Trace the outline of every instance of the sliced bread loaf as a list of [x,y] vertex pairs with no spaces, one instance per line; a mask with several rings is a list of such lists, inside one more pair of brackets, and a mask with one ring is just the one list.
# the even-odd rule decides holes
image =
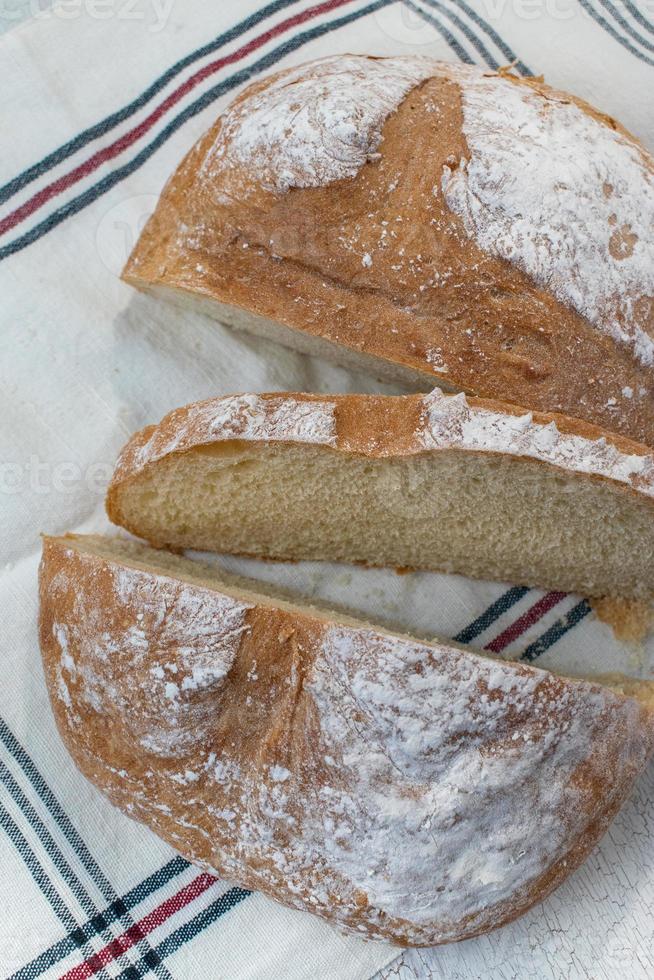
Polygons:
[[156,545],[237,553],[276,559],[315,559],[440,570],[595,596],[649,597],[654,591],[654,457],[646,448],[576,421],[549,415],[535,415],[495,403],[435,392],[425,396],[323,396],[300,394],[241,395],[212,399],[174,411],[159,424],[136,434],[124,449],[109,489],[106,506],[111,520]]

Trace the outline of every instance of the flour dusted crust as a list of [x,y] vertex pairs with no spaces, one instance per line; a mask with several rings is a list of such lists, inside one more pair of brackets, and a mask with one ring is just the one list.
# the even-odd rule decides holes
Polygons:
[[108,491],[107,508],[111,519],[126,526],[121,514],[120,493],[123,487],[147,468],[172,453],[188,452],[200,446],[235,440],[258,442],[290,442],[321,445],[337,451],[377,458],[397,457],[446,450],[503,455],[509,459],[523,457],[586,478],[590,476],[612,482],[643,497],[654,499],[654,454],[648,448],[579,421],[555,415],[535,414],[487,400],[465,398],[463,394],[447,395],[437,388],[429,394],[401,396],[349,395],[316,395],[301,393],[241,394],[211,399],[174,410],[157,425],[147,427],[133,436],[122,451]]
[[173,452],[180,452],[201,444],[238,439],[253,441],[291,442],[329,446],[336,446],[337,436],[335,411],[337,403],[331,398],[327,400],[318,396],[287,394],[243,394],[215,398],[185,406],[168,414],[159,426],[149,426],[137,433],[124,448],[117,466],[117,472],[136,470]]
[[534,81],[416,57],[378,58],[339,55],[282,72],[247,89],[194,147],[169,182],[124,271],[127,282],[198,307],[235,325],[269,334],[293,345],[426,387],[435,381],[454,390],[579,417],[654,446],[654,161],[641,145],[615,122],[571,96]]
[[[403,57],[380,59],[343,56],[316,61],[309,72],[304,65],[276,75],[268,82],[242,97],[224,117],[219,138],[213,145],[203,165],[208,176],[224,178],[228,188],[236,170],[243,168],[269,191],[285,192],[292,188],[320,187],[338,180],[356,177],[365,163],[375,159],[382,136],[382,125],[410,90],[433,74],[433,62],[425,58]],[[249,187],[241,187],[237,175],[235,187],[248,193]],[[230,193],[218,187],[218,193]],[[357,94],[353,100],[353,86]]]
[[110,551],[100,538],[46,538],[40,575],[40,639],[48,688],[60,733],[79,767],[119,808],[146,824],[192,860],[296,908],[309,910],[352,932],[405,945],[431,945],[481,934],[515,918],[557,886],[584,858],[606,828],[654,746],[654,714],[637,701],[588,682],[566,680],[524,665],[492,661],[464,650],[390,634],[373,627],[226,586],[193,563],[178,558],[175,568],[162,568],[156,551],[128,544]]
[[441,185],[446,202],[462,218],[469,234],[486,250],[518,265],[540,285],[548,285],[555,296],[589,320],[597,329],[632,349],[635,359],[646,367],[654,368],[654,164],[640,146],[564,94],[499,78],[476,74],[462,83],[463,128],[471,157],[443,170]]

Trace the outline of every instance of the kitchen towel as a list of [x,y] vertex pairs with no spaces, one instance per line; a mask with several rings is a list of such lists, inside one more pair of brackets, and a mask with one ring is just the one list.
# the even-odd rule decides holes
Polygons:
[[[181,314],[126,287],[117,276],[169,173],[223,107],[247,82],[281,66],[337,52],[415,53],[532,73],[595,103],[654,148],[654,9],[626,0],[290,0],[205,3],[195,0],[73,0],[51,5],[33,1],[29,17],[0,35],[0,566],[0,975],[26,978],[146,977],[223,980],[355,980],[372,976],[472,978],[651,977],[654,973],[654,781],[651,767],[589,862],[553,896],[518,922],[486,937],[433,951],[403,954],[386,944],[344,937],[327,924],[195,869],[150,832],[119,813],[75,770],[56,733],[45,692],[36,635],[39,532],[107,529],[102,497],[118,451],[131,432],[184,402],[242,390],[401,391],[229,329],[197,315]],[[229,558],[227,567],[288,586],[305,595],[343,603],[392,626],[453,637],[496,653],[562,669],[620,669],[650,677],[654,645],[620,643],[583,598],[432,574],[406,574],[305,563],[283,567]]]

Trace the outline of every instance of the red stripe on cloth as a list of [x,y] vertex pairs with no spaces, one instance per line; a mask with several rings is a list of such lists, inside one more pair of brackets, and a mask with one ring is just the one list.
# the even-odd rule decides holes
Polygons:
[[104,163],[116,157],[148,132],[163,115],[201,82],[222,68],[239,61],[272,39],[284,33],[291,28],[302,24],[322,14],[353,2],[353,0],[326,0],[324,2],[286,19],[232,53],[208,64],[191,76],[165,99],[163,103],[146,117],[141,123],[107,146],[98,151],[69,173],[47,185],[23,204],[0,221],[0,236],[12,229],[54,197],[89,175]]
[[495,653],[499,653],[526,631],[529,627],[533,625],[565,597],[568,593],[558,592],[549,592],[537,602],[520,617],[483,648]]
[[85,980],[98,972],[105,966],[128,950],[172,916],[197,898],[218,880],[208,873],[202,873],[186,886],[162,903],[95,954],[63,975],[61,980]]

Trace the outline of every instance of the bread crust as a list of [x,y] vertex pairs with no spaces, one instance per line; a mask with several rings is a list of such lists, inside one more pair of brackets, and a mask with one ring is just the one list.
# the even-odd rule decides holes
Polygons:
[[348,931],[405,945],[432,945],[476,936],[513,920],[559,885],[583,860],[605,830],[654,747],[654,714],[635,701],[592,683],[562,679],[523,664],[498,662],[440,644],[429,644],[223,586],[192,562],[182,562],[177,570],[158,568],[156,551],[131,546],[104,555],[101,538],[45,538],[40,573],[40,641],[49,693],[60,734],[81,771],[127,814],[143,822],[191,860],[291,906],[310,910]]
[[[507,462],[528,457],[535,467],[554,466],[581,479],[608,480],[618,489],[654,505],[654,454],[647,447],[577,419],[551,413],[530,413],[523,409],[492,400],[445,395],[437,389],[429,395],[387,396],[383,395],[288,393],[275,392],[216,397],[168,412],[159,424],[148,426],[133,435],[120,454],[107,493],[106,505],[109,518],[136,534],[140,531],[126,523],[120,502],[121,492],[134,480],[170,453],[189,453],[201,446],[236,440],[273,443],[279,441],[322,445],[328,450],[376,459],[397,458],[429,452],[456,451],[503,456]],[[483,432],[473,447],[460,430],[460,410],[474,417],[506,420],[521,419],[520,429],[538,433],[544,430],[584,441],[576,457],[569,452],[557,454],[539,446],[536,438],[528,453],[517,451],[517,441],[503,454],[489,438],[485,444]],[[606,466],[593,472],[584,469],[584,452],[606,451]],[[434,405],[450,426],[443,439],[434,430],[429,414]],[[623,478],[620,460],[643,461],[639,473]],[[287,413],[286,425],[277,423],[280,413]],[[295,415],[304,421],[304,428],[298,428]]]
[[[241,326],[258,331],[269,321],[287,329],[282,339],[308,351],[318,339],[332,357],[346,360],[348,351],[364,357],[381,374],[426,387],[434,383],[542,411],[556,411],[578,417],[654,446],[654,389],[651,366],[640,362],[630,347],[603,331],[514,262],[488,252],[437,189],[439,179],[473,158],[465,133],[461,89],[469,77],[496,80],[497,86],[536,94],[545,112],[575,106],[602,131],[621,134],[625,149],[642,167],[642,186],[624,190],[630,201],[647,201],[654,164],[642,146],[611,119],[577,99],[537,82],[419,59],[387,59],[423,63],[423,76],[381,121],[381,140],[355,175],[281,190],[265,183],[265,174],[238,160],[222,171],[212,163],[223,132],[245,105],[298,69],[289,69],[245,91],[190,152],[169,181],[123,272],[124,279],[138,288],[197,302],[203,310],[231,322],[233,310]],[[611,273],[619,284],[623,267],[618,249],[630,249],[629,224],[622,221],[619,163],[612,182],[587,187],[589,195],[615,194],[618,234]],[[624,336],[638,323],[647,344],[652,338],[651,299],[625,288],[624,303],[633,311],[622,326],[609,325]],[[583,284],[597,274],[590,258],[580,257],[574,270]],[[303,78],[318,78],[321,61],[305,67]],[[356,63],[386,64],[386,59],[349,58]],[[588,160],[593,151],[579,142],[580,159]],[[508,155],[513,147],[507,128],[506,145],[498,148]]]

